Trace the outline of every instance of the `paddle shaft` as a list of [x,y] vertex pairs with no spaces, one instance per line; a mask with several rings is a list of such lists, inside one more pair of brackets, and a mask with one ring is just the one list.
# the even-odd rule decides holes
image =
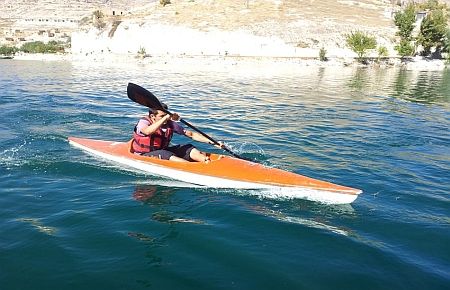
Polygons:
[[[197,128],[193,125],[189,123],[181,118],[180,117],[179,121],[189,127],[196,131],[209,140],[213,142],[214,145],[216,145],[220,146],[220,143],[207,134],[203,132]],[[242,159],[249,161],[251,161],[250,159],[242,157],[237,154],[233,152],[229,149],[227,147],[223,146],[222,149],[226,151],[232,155],[237,158]],[[162,108],[160,108],[158,109],[170,115],[172,115],[173,114],[169,111]]]
[[[162,104],[157,97],[147,90],[133,83],[129,83],[127,89],[127,94],[129,98],[135,102],[147,107],[151,108],[155,108],[164,112],[170,115],[173,115],[166,109],[164,109]],[[180,118],[180,122],[181,122],[196,131],[209,140],[213,142],[214,145],[219,145],[221,144],[208,135],[189,123],[181,119]],[[254,161],[247,158],[240,156],[224,146],[220,147],[229,153],[233,156],[237,158],[249,161]]]
[[[203,136],[212,141],[214,145],[218,145],[220,148],[220,143],[218,142],[207,134],[201,131],[191,124],[186,121],[185,121],[182,119],[179,121],[188,126],[199,133]],[[248,160],[248,159],[242,157],[233,152],[229,149],[227,147],[223,146],[222,149],[226,151],[232,155],[237,158]]]

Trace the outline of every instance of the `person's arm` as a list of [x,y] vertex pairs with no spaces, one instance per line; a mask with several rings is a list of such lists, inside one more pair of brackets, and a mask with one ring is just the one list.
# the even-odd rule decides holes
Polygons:
[[[218,140],[219,145],[214,144],[211,140],[199,133],[184,129],[182,126],[175,122],[172,125],[174,130],[177,134],[184,135],[190,138],[195,141],[206,143],[213,145],[219,148],[224,148],[224,146],[223,142],[219,141]],[[173,116],[172,120],[174,121],[178,121],[180,120],[180,116],[179,115],[175,113]]]
[[157,121],[153,123],[146,127],[141,128],[140,131],[142,133],[146,135],[150,135],[157,131],[162,125],[170,119],[170,115],[166,115]]
[[189,137],[195,141],[206,143],[213,145],[214,145],[219,148],[223,148],[224,145],[223,142],[219,141],[217,142],[221,145],[215,145],[211,140],[196,132],[193,132],[185,129],[184,132],[187,137]]

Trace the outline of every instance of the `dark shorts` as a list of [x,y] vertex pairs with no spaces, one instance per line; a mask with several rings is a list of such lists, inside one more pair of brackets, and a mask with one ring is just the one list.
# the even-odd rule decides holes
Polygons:
[[185,144],[187,145],[181,145],[169,146],[167,149],[163,150],[158,150],[152,151],[148,153],[144,153],[143,155],[148,156],[153,156],[158,157],[161,159],[169,160],[171,156],[176,156],[184,159],[188,161],[193,161],[190,157],[190,152],[195,148],[194,146],[190,144]]

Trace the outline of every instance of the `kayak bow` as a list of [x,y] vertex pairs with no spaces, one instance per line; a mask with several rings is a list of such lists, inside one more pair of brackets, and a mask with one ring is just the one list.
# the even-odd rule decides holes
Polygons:
[[253,189],[268,190],[278,196],[286,198],[298,198],[332,204],[345,204],[353,202],[362,191],[361,190],[339,185],[324,181],[318,180],[283,170],[269,167],[249,161],[223,155],[211,154],[209,163],[197,162],[177,162],[139,155],[131,152],[131,142],[118,142],[68,137],[69,143],[74,146],[94,155],[150,174],[167,177],[189,183],[209,187],[220,188]]

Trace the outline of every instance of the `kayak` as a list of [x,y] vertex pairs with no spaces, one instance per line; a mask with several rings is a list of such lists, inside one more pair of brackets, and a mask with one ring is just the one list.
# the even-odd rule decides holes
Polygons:
[[353,202],[362,191],[357,189],[319,180],[249,161],[225,155],[211,153],[209,162],[180,162],[164,160],[158,158],[139,155],[132,152],[131,147],[131,140],[127,142],[119,142],[69,137],[68,140],[70,144],[95,156],[148,173],[202,186],[216,188],[250,189],[267,190],[279,197],[288,198],[298,198],[330,204],[347,204]]

